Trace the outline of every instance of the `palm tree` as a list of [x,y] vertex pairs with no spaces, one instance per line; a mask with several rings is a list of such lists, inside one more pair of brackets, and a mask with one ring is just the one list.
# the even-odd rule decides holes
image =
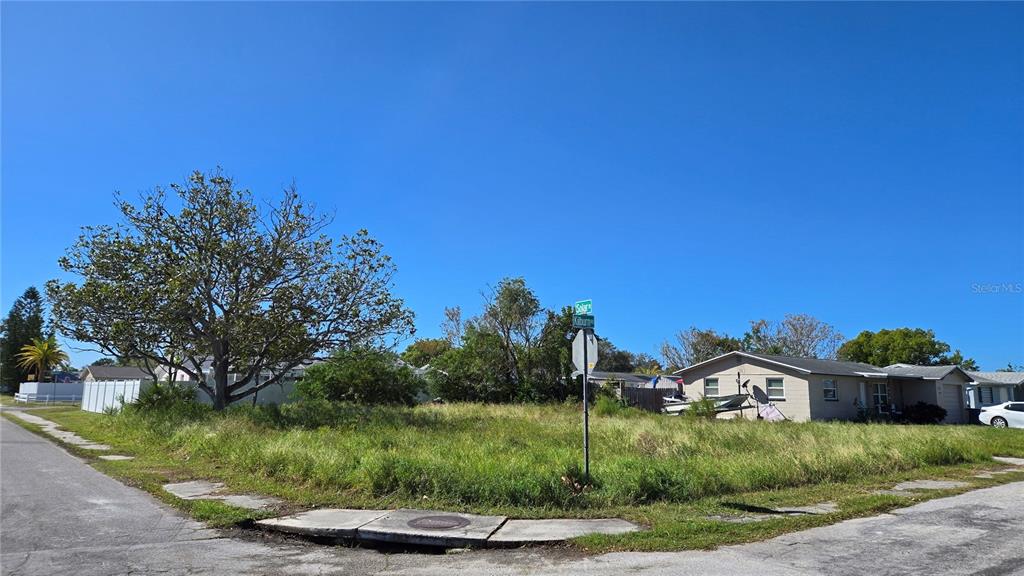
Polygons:
[[50,336],[47,340],[32,338],[32,344],[28,344],[22,347],[20,353],[16,356],[19,366],[25,369],[35,369],[37,382],[42,382],[46,372],[53,367],[67,363],[69,359],[68,355],[61,350],[54,336]]

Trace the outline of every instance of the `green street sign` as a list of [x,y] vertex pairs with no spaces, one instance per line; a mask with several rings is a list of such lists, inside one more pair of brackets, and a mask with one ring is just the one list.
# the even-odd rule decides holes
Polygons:
[[595,326],[595,316],[588,314],[581,315],[579,314],[573,314],[573,328],[580,329],[593,329]]
[[592,300],[588,300],[584,300],[575,302],[574,309],[574,315],[593,315]]

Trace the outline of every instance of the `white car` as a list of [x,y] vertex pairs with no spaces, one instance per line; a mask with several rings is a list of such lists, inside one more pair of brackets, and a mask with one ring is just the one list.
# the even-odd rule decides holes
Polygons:
[[1013,401],[982,408],[979,415],[979,422],[999,428],[1024,428],[1024,402],[1020,401]]

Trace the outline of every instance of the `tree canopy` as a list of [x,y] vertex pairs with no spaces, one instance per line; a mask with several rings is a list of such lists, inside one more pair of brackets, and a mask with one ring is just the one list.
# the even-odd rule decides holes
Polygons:
[[[162,364],[192,378],[219,409],[275,383],[295,367],[326,352],[413,332],[412,313],[391,292],[395,267],[378,242],[362,230],[334,242],[324,231],[331,220],[304,203],[292,185],[275,204],[256,204],[250,191],[241,189],[218,169],[211,173],[193,172],[185,182],[143,194],[137,205],[116,197],[122,220],[117,226],[88,227],[60,261],[62,269],[80,277],[80,282],[49,281],[47,288],[55,323],[60,331],[113,357],[139,359],[150,369]],[[202,365],[212,360],[212,381],[208,383]],[[229,372],[237,375],[229,384]]]
[[[482,315],[463,321],[460,307],[447,308],[442,328],[451,347],[430,362],[432,369],[428,376],[433,394],[445,400],[500,402],[527,401],[559,401],[582,397],[582,378],[573,378],[574,367],[572,363],[573,309],[567,305],[556,310],[543,308],[535,294],[522,278],[505,278],[486,294]],[[639,370],[652,373],[660,371],[661,365],[649,355],[632,353],[616,347],[610,340],[598,337],[599,355],[596,370],[631,372]]]
[[757,320],[750,323],[750,328],[740,339],[711,329],[700,329],[694,326],[676,334],[675,342],[664,342],[661,350],[663,358],[671,368],[681,368],[702,362],[732,351],[743,351],[762,354],[834,359],[843,337],[835,327],[807,314],[787,314],[782,321]]
[[410,365],[419,368],[428,365],[445,352],[451,349],[452,345],[445,338],[436,338],[432,339],[418,339],[408,346],[401,354],[401,359]]
[[693,326],[676,334],[674,343],[667,341],[662,344],[661,351],[662,357],[670,370],[679,369],[708,360],[729,352],[742,349],[742,343],[739,339],[722,334],[710,329],[702,329]]
[[369,348],[358,347],[348,350],[338,350],[327,361],[310,366],[296,386],[296,394],[305,399],[315,399],[350,402],[364,404],[392,404],[413,405],[417,395],[424,386],[424,382],[408,367],[401,364],[397,356],[392,352]]
[[844,343],[838,350],[839,359],[866,363],[877,366],[884,366],[900,363],[919,365],[941,365],[956,364],[966,369],[977,370],[977,363],[971,358],[964,358],[958,349],[950,356],[950,345],[938,340],[932,330],[905,327],[894,329],[882,329],[877,332],[863,331],[857,337]]

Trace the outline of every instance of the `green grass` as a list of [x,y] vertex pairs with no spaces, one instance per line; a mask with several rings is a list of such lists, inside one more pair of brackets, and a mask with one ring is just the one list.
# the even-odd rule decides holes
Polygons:
[[[968,478],[973,471],[995,467],[992,455],[1024,456],[1024,431],[960,426],[895,426],[882,424],[702,421],[610,409],[592,417],[592,484],[585,487],[580,470],[581,418],[577,407],[563,406],[454,404],[412,408],[286,407],[282,413],[248,409],[221,415],[201,414],[193,419],[92,414],[70,409],[49,409],[42,415],[83,436],[138,457],[134,461],[96,463],[103,470],[156,493],[163,481],[193,478],[219,479],[235,490],[279,496],[295,508],[318,506],[375,507],[411,506],[526,517],[624,517],[650,526],[650,530],[625,536],[583,538],[578,544],[594,550],[661,550],[705,547],[751,540],[904,505],[915,500],[869,493],[903,479],[927,477],[967,478],[975,488],[1024,477],[1024,472],[1002,475],[993,480]],[[718,521],[714,517],[737,515],[739,506],[795,505],[837,501],[840,511],[822,516],[783,517],[743,524]],[[200,510],[188,503],[195,516],[223,525],[240,519],[236,510]]]

